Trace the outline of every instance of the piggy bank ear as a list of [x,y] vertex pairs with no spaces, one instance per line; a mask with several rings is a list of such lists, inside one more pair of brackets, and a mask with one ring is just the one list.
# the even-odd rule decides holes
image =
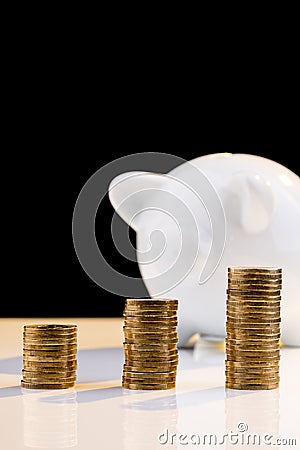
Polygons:
[[128,172],[120,175],[113,179],[109,187],[109,198],[114,208],[121,218],[135,229],[137,228],[135,217],[145,208],[147,207],[148,201],[155,191],[161,187],[164,181],[164,175],[147,172],[141,172],[136,171],[132,172]]
[[266,229],[269,225],[272,219],[275,209],[276,199],[270,182],[261,175],[251,171],[242,171],[233,175],[228,186],[230,194],[230,199],[228,205],[235,221],[239,223],[246,232],[251,233],[259,233]]

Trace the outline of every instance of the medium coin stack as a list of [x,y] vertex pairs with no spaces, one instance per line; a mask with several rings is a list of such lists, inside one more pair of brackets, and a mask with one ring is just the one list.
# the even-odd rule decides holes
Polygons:
[[123,370],[122,386],[129,389],[146,390],[159,390],[175,388],[178,359],[178,355],[177,344],[178,340],[177,329],[177,318],[178,300],[155,298],[151,299],[127,299],[124,312],[124,342],[125,362]]
[[226,344],[226,388],[249,390],[278,388],[279,382],[280,336],[280,309],[282,278],[282,272],[281,268],[265,267],[232,267],[228,269],[227,316],[226,327],[227,331]]
[[77,357],[77,325],[44,324],[38,325],[28,325],[24,326],[23,339],[23,365],[21,386],[28,389],[64,389],[74,387],[76,379]]

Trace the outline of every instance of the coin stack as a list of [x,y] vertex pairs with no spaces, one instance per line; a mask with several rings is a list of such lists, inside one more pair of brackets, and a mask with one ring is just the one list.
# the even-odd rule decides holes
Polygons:
[[24,326],[23,339],[23,365],[21,386],[28,389],[64,389],[74,387],[76,379],[77,357],[77,325],[44,324],[39,325],[28,325]]
[[177,329],[177,318],[178,300],[165,299],[159,298],[154,298],[150,299],[127,299],[124,312],[124,335],[125,339],[124,343],[125,361],[123,372],[122,386],[129,389],[146,390],[159,390],[175,388],[176,382],[176,376],[178,361],[178,355],[177,344],[178,340]]
[[228,271],[227,310],[227,318],[226,327],[227,331],[226,344],[226,388],[249,390],[278,388],[279,384],[280,334],[280,309],[282,278],[282,268],[264,267],[230,267]]

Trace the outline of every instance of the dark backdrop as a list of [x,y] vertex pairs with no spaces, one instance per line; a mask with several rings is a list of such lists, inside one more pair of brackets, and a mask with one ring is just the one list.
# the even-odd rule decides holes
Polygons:
[[[249,123],[243,116],[232,122],[225,114],[216,121],[212,117],[204,122],[200,117],[185,119],[183,112],[179,118],[166,119],[162,112],[159,119],[136,114],[128,118],[124,110],[121,116],[103,116],[81,110],[65,123],[53,124],[56,131],[54,140],[47,126],[42,135],[40,153],[25,152],[20,161],[20,167],[24,169],[15,203],[18,215],[19,225],[15,235],[16,248],[12,255],[11,269],[15,275],[9,286],[11,295],[3,311],[2,316],[36,317],[51,316],[121,316],[124,299],[103,290],[86,275],[78,261],[73,246],[71,228],[73,210],[77,196],[87,179],[99,168],[118,157],[145,151],[154,151],[170,153],[188,159],[209,153],[222,152],[252,153],[272,159],[288,167],[299,175],[298,155],[299,139],[292,125],[283,127],[280,121],[268,123],[252,118]],[[115,250],[110,234],[110,226],[113,210],[106,196],[99,209],[96,221],[96,234],[101,250],[115,269],[131,276],[140,276],[137,264],[124,260]],[[131,232],[131,239],[135,242],[135,235]]]

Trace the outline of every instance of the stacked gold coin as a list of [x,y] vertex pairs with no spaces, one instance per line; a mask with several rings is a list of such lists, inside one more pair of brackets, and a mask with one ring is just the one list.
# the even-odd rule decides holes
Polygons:
[[231,267],[228,271],[227,321],[226,326],[227,331],[226,344],[226,388],[251,390],[258,389],[273,389],[278,387],[279,383],[280,335],[280,309],[282,278],[282,272],[281,268],[265,267]]
[[122,385],[124,388],[141,390],[151,389],[155,390],[160,389],[170,389],[175,388],[178,359],[178,355],[177,344],[178,340],[177,329],[177,318],[178,300],[155,298],[151,299],[127,299],[124,312],[124,335],[125,339],[124,344],[125,362],[123,370],[123,374]]
[[64,389],[73,387],[75,385],[77,364],[77,325],[43,324],[37,325],[24,325],[23,340],[23,365],[21,386],[28,389]]

